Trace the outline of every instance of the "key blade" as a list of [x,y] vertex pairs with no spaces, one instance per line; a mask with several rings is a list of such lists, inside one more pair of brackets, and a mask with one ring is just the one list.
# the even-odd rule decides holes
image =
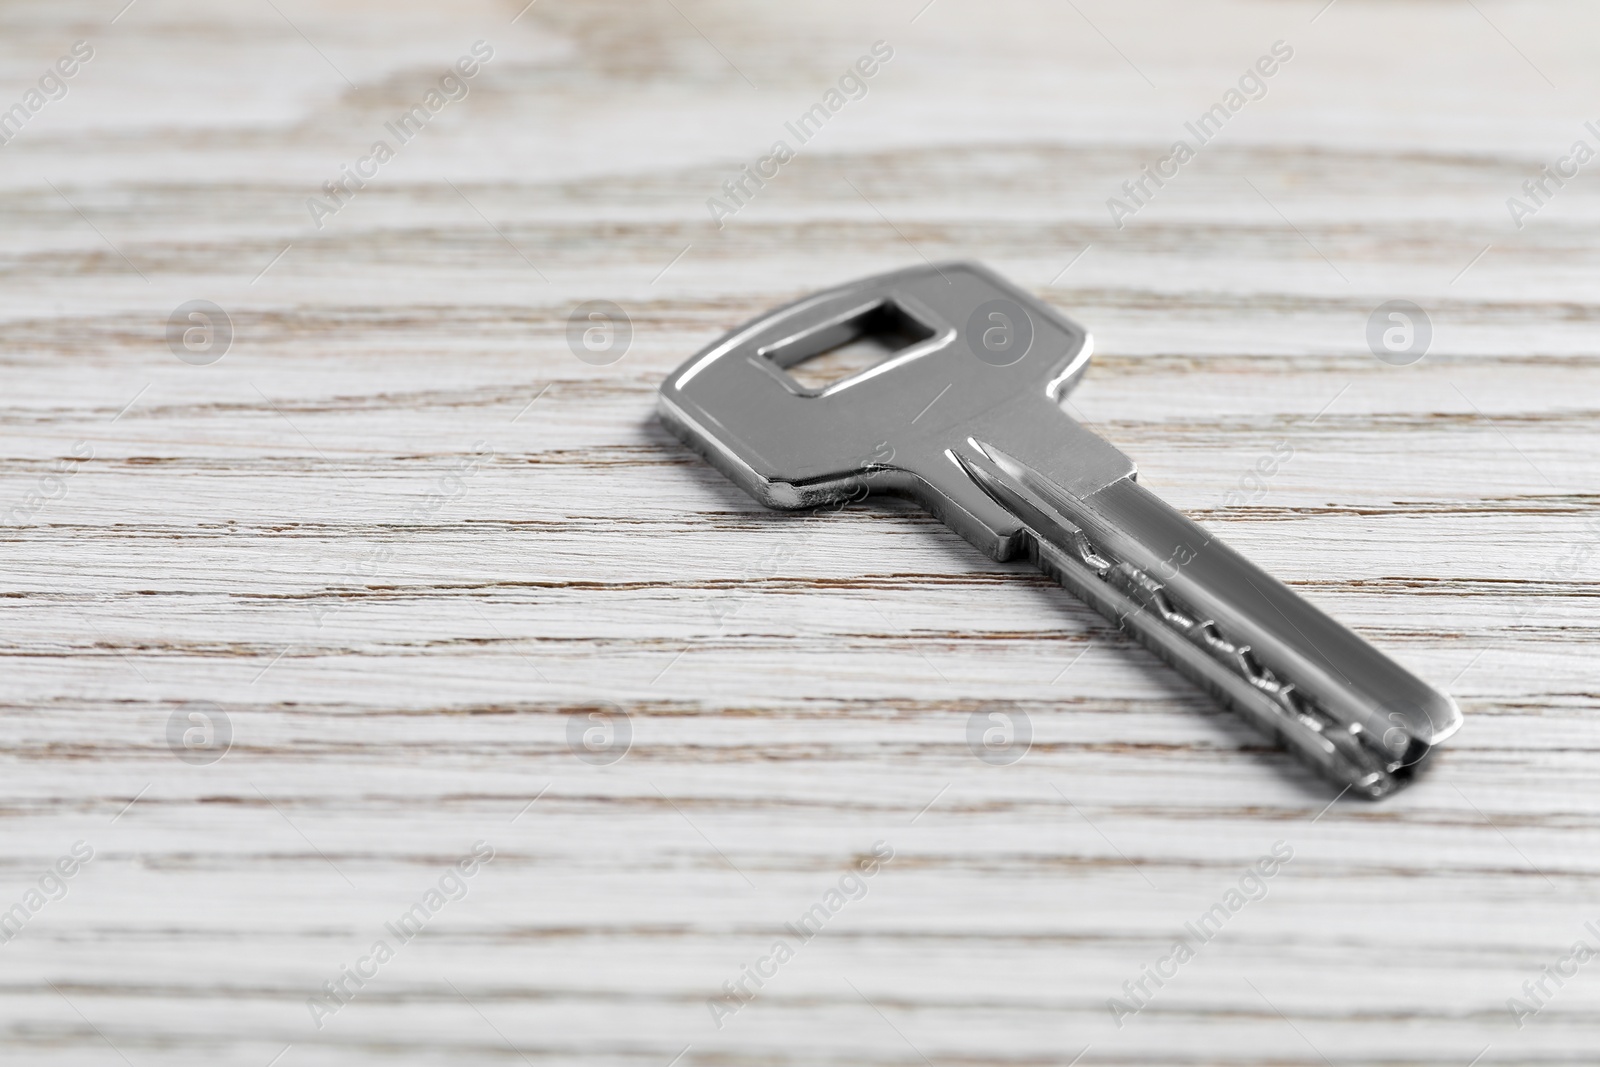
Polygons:
[[[1023,522],[1034,543],[1034,560],[1059,581],[1180,671],[1328,777],[1371,799],[1384,796],[1407,782],[1432,748],[1460,727],[1461,715],[1452,699],[1436,691],[1130,480],[1079,497],[994,445],[969,438],[972,455],[949,454],[974,482]],[[1170,545],[1193,550],[1182,566],[1151,564]],[[1307,630],[1337,654],[1314,645]]]

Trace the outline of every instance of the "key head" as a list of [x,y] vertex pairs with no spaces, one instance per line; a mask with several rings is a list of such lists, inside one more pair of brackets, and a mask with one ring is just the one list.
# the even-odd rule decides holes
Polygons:
[[[1092,342],[1085,329],[979,264],[949,262],[876,276],[807,297],[762,316],[721,338],[679,368],[660,388],[659,407],[664,423],[759,501],[778,508],[810,507],[879,490],[911,496],[999,559],[1012,554],[1019,523],[973,484],[947,453],[972,438],[1031,454],[1059,454],[1062,483],[1085,493],[1133,472],[1129,460],[1062,414],[1058,401],[1079,379],[1089,363]],[[784,369],[865,334],[895,334],[911,343],[877,365],[818,390],[802,387]]]

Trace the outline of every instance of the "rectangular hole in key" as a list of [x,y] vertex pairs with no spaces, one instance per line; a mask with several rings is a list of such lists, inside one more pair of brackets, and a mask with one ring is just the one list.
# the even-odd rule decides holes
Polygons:
[[847,318],[789,340],[773,348],[762,350],[761,355],[780,367],[804,390],[817,391],[869,370],[903,350],[934,336],[935,331],[913,317],[892,301],[884,301],[869,307]]

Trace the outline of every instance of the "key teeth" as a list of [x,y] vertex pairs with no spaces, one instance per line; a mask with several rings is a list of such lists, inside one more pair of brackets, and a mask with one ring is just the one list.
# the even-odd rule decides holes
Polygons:
[[1259,688],[1276,688],[1276,679],[1255,658],[1250,646],[1246,645],[1232,646],[1226,657],[1229,666]]
[[1095,571],[1101,578],[1105,578],[1112,567],[1111,563],[1100,555],[1084,531],[1080,529],[1073,533],[1071,547],[1081,562]]
[[1147,610],[1151,611],[1168,624],[1188,635],[1195,623],[1174,606],[1163,585],[1141,570],[1125,562],[1109,567],[1103,577],[1116,588],[1129,596]]
[[1288,715],[1318,734],[1327,751],[1338,758],[1347,768],[1345,779],[1351,788],[1370,799],[1378,799],[1392,792],[1402,784],[1404,776],[1396,776],[1395,771],[1403,769],[1404,764],[1389,761],[1386,754],[1380,755],[1364,739],[1367,733],[1359,723],[1344,724],[1334,720],[1301,694],[1290,682],[1281,686],[1276,694],[1277,700]]
[[1276,677],[1256,659],[1251,646],[1245,644],[1237,649],[1237,656],[1239,664],[1242,670],[1251,681],[1259,687],[1264,687],[1264,683],[1270,682],[1276,687]]
[[[1040,511],[1041,519],[1057,526],[1052,543],[1134,603],[1136,611],[1144,611],[1268,699],[1281,716],[1276,726],[1264,724],[1286,749],[1314,755],[1323,770],[1361,796],[1376,800],[1396,790],[1410,777],[1415,761],[1398,760],[1357,724],[1341,722],[1258,660],[1249,644],[1233,642],[1217,621],[1203,616],[1172,596],[1163,581],[1130,563],[1105,558],[1084,530],[1057,514],[1049,514],[1015,488],[983,468],[983,464],[951,450],[946,454],[1004,508]],[[973,446],[991,462],[999,462],[984,445],[974,441]],[[1029,486],[1030,491],[1042,492],[1039,486]]]
[[1359,794],[1374,799],[1387,795],[1402,783],[1392,772],[1404,765],[1393,763],[1388,754],[1375,751],[1358,724],[1342,724],[1300,693],[1292,683],[1283,682],[1255,657],[1250,645],[1232,643],[1215,620],[1199,618],[1175,602],[1163,584],[1145,572],[1125,562],[1109,567],[1104,576],[1106,580],[1211,656],[1224,667],[1270,697],[1288,720],[1297,723],[1312,735],[1292,738],[1280,729],[1280,740],[1288,748],[1310,744],[1342,769],[1340,777]]
[[1275,676],[1255,659],[1248,645],[1236,645],[1229,641],[1213,620],[1199,620],[1176,605],[1162,583],[1126,562],[1110,569],[1113,584],[1206,651],[1214,658],[1257,687],[1273,691],[1279,687]]

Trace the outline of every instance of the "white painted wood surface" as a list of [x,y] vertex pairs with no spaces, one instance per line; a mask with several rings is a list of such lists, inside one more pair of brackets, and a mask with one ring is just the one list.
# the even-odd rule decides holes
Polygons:
[[[0,107],[9,107],[81,38],[95,55],[0,153],[4,251],[0,472],[4,786],[0,790],[0,910],[82,840],[95,856],[0,949],[0,1049],[25,1065],[822,1064],[1069,1064],[1184,1064],[1592,1063],[1599,989],[1589,966],[1519,1030],[1506,1004],[1599,920],[1600,784],[1594,714],[1598,197],[1586,172],[1517,231],[1504,202],[1595,119],[1597,12],[1583,4],[1271,2],[740,4],[703,0],[396,5],[92,0],[0,9]],[[1135,457],[1146,483],[1461,700],[1468,723],[1421,785],[1378,806],[1342,801],[1027,567],[993,564],[910,506],[876,501],[815,519],[762,511],[656,425],[652,391],[665,372],[725,329],[799,292],[927,258],[983,258],[1093,328],[1100,352],[1071,409]],[[1280,39],[1296,57],[1124,230],[1110,227],[1105,202]],[[895,56],[749,206],[717,230],[704,203],[880,39]],[[319,231],[305,205],[480,38],[495,56],[439,116]],[[1279,840],[1295,857],[1120,1030],[1106,1004]],[[706,1006],[880,840],[895,857],[720,1030]],[[314,1024],[306,1000],[356,960],[478,840],[495,855],[342,1009]],[[1424,305],[1435,337],[1423,363],[1392,368],[1366,350],[1367,315],[1390,298]],[[567,351],[566,315],[591,298],[627,308],[635,341],[619,364],[591,367]],[[220,363],[188,366],[163,341],[169,313],[194,298],[226,308],[236,337]],[[175,758],[167,724],[197,701],[226,715],[232,751],[208,766]],[[1016,765],[988,766],[966,748],[970,715],[1026,714],[1034,746]],[[608,767],[574,757],[568,723],[614,705],[631,717],[632,750]],[[1284,440],[1295,452],[1257,500],[1223,506],[1253,464]]]

